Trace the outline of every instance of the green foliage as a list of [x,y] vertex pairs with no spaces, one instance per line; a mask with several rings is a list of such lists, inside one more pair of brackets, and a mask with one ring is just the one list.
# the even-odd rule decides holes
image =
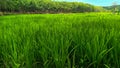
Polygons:
[[4,16],[0,16],[0,68],[120,68],[120,52],[120,30],[120,21],[119,23],[120,16],[116,15],[107,14],[101,13],[103,14],[95,13],[87,14],[83,13],[85,14],[54,14],[28,15],[18,15]]
[[[7,12],[34,12],[38,13],[36,12],[41,13],[53,13],[68,12],[93,12],[93,11],[97,9],[93,7],[96,7],[94,6],[89,4],[85,4],[80,2],[71,2],[59,1],[45,0],[3,0],[5,1],[0,0],[0,11]],[[103,11],[103,9],[98,9],[100,10],[96,10],[99,11]]]
[[102,7],[107,10],[108,10],[108,11],[113,13],[114,14],[119,14],[120,12],[120,5],[114,5],[112,6],[108,6]]

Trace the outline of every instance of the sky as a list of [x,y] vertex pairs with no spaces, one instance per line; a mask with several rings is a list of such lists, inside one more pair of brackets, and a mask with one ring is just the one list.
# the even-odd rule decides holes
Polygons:
[[116,2],[119,6],[120,4],[120,0],[65,0],[68,1],[77,1],[87,3],[98,6],[111,6],[113,2]]

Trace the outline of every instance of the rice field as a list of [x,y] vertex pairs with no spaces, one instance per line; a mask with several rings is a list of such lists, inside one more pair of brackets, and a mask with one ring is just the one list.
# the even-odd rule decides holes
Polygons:
[[16,15],[0,16],[0,68],[120,68],[120,15],[107,14],[103,13],[81,13],[79,14],[26,14]]

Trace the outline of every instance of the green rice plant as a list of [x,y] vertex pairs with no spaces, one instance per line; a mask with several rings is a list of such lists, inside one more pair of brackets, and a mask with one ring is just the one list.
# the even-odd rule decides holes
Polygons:
[[119,54],[120,48],[120,24],[119,20],[120,16],[119,15],[115,15],[100,13],[91,13],[89,14],[85,13],[81,13],[79,14],[28,14],[16,15],[0,16],[0,68],[119,68],[120,66],[120,52]]

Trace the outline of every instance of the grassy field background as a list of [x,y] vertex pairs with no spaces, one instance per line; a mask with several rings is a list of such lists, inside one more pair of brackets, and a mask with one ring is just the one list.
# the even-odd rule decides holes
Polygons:
[[0,68],[120,68],[120,52],[120,16],[118,15],[107,14],[101,13],[93,13],[89,14],[85,13],[80,13],[82,14],[32,14],[1,16],[0,17]]

